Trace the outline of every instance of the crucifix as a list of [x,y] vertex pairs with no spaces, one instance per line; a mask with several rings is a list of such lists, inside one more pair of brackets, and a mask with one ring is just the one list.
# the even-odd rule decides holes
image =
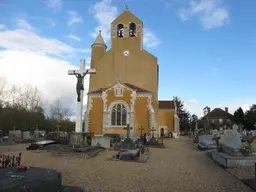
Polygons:
[[127,124],[127,127],[124,127],[124,130],[127,130],[127,139],[131,138],[130,137],[130,130],[133,128],[129,126],[131,125]]
[[152,138],[154,138],[154,133],[156,130],[156,128],[155,130],[153,126],[152,129],[149,130],[152,132]]
[[76,115],[75,132],[82,132],[82,116],[83,98],[84,85],[83,87],[84,79],[84,77],[88,74],[96,74],[96,69],[85,69],[85,60],[80,60],[80,68],[77,70],[68,70],[68,75],[75,75],[77,79],[76,89],[77,95],[77,104]]
[[142,132],[144,129],[142,126],[139,128],[141,135],[142,137]]

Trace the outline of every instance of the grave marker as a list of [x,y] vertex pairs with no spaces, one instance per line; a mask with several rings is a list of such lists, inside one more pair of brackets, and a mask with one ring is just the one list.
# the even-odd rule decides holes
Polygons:
[[154,133],[156,130],[156,128],[155,130],[153,126],[152,129],[149,130],[152,132],[152,138],[154,138]]

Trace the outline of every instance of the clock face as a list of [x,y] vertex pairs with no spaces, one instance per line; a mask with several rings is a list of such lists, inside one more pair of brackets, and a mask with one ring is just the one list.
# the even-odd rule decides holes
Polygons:
[[127,50],[123,52],[124,57],[125,56],[128,56],[129,55],[129,51]]

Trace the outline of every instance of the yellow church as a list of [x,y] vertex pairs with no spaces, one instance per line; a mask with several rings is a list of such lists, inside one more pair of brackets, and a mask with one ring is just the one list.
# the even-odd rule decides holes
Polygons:
[[153,135],[158,136],[163,135],[167,137],[171,131],[175,136],[179,136],[179,120],[174,100],[168,100],[162,101],[158,99],[159,73],[159,65],[156,57],[143,48],[143,22],[128,10],[127,6],[125,11],[111,23],[111,48],[108,50],[100,31],[91,47],[91,61],[90,68],[94,68],[97,70],[96,74],[90,76],[87,108],[85,124],[85,130],[93,133],[96,135],[113,134],[126,134],[124,127],[130,126],[132,128],[130,132],[131,136],[139,135],[141,126],[144,129],[142,133],[150,134],[152,129],[156,130]]

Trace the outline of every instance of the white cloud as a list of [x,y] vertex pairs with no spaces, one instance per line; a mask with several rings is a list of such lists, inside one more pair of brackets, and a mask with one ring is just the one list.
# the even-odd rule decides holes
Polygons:
[[16,26],[21,29],[31,30],[34,28],[24,19],[17,19],[16,22]]
[[77,41],[81,41],[82,40],[78,37],[70,34],[66,37],[68,37]]
[[5,25],[4,24],[0,24],[0,30],[5,29]]
[[160,41],[153,33],[150,29],[146,28],[144,28],[143,42],[146,47],[149,48],[155,49],[158,45],[159,45]]
[[[14,84],[18,85],[31,84],[32,86],[36,86],[42,91],[44,100],[46,102],[49,104],[58,99],[64,103],[68,107],[75,108],[76,100],[76,89],[75,91],[76,78],[73,76],[67,74],[67,70],[75,69],[78,67],[72,65],[68,62],[64,60],[48,57],[44,55],[28,51],[21,51],[5,50],[0,52],[0,77],[7,79],[9,84]],[[84,101],[85,105],[87,102],[86,91],[87,93],[89,82],[89,78],[87,75],[85,78],[85,95]]]
[[98,35],[98,31],[101,30],[102,30],[102,35],[105,41],[108,41],[110,38],[110,32],[111,22],[116,18],[118,14],[118,10],[117,7],[112,5],[112,0],[103,0],[93,5],[95,6],[90,7],[89,11],[93,14],[94,14],[94,17],[98,23],[98,25],[95,29],[95,30],[91,35],[94,39]]
[[57,11],[61,9],[62,7],[62,3],[63,5],[62,0],[48,0],[47,2],[47,6],[55,11]]
[[56,22],[52,21],[49,21],[48,23],[50,27],[55,27],[56,26]]
[[197,100],[195,99],[191,99],[187,100],[184,102],[186,105],[195,104],[197,103]]
[[76,11],[72,10],[67,12],[68,16],[68,21],[67,23],[70,27],[70,25],[83,22],[83,19],[82,18]]
[[188,7],[180,9],[179,12],[179,16],[182,21],[186,21],[194,17],[198,18],[202,25],[205,29],[210,29],[218,27],[221,27],[229,23],[229,13],[227,9],[223,7],[221,1],[219,0],[191,0]]
[[39,36],[35,33],[34,32],[22,29],[17,29],[15,30],[4,31],[0,32],[0,47],[2,47],[11,50],[30,51],[54,55],[61,56],[61,54],[66,54],[78,52],[90,52],[90,50],[88,49],[80,49],[74,48],[66,44],[55,39],[44,38]]

